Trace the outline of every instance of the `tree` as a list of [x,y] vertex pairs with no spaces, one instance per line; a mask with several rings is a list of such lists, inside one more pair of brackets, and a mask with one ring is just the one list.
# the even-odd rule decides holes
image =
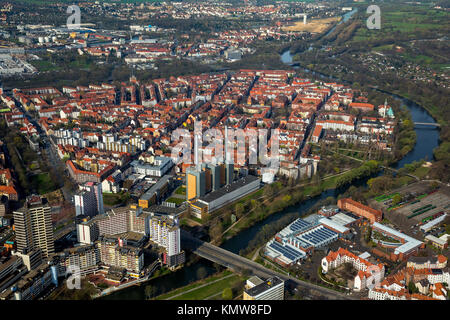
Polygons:
[[399,194],[397,194],[393,196],[392,201],[392,205],[396,205],[400,203],[403,200],[401,195]]
[[410,281],[408,285],[408,290],[410,294],[416,293],[420,292],[419,291],[415,284],[413,283],[415,282]]
[[233,296],[231,288],[228,287],[224,289],[222,293],[222,298],[225,300],[232,300]]
[[206,277],[207,275],[207,270],[203,266],[199,268],[196,273],[197,277],[197,278],[202,279]]
[[264,188],[264,192],[263,192],[265,197],[269,198],[273,196],[274,195],[274,191],[272,187],[270,186],[272,185],[266,185]]
[[372,228],[369,226],[365,237],[365,241],[368,243],[370,241],[371,241],[372,232]]
[[156,295],[157,289],[157,288],[151,285],[147,285],[145,288],[145,295],[147,299],[150,299]]
[[245,209],[243,204],[241,203],[237,203],[235,206],[235,213],[238,219],[242,217],[244,213]]
[[215,223],[212,223],[212,225],[209,230],[209,235],[211,239],[213,239],[217,238],[221,236],[223,231],[223,227],[222,223],[218,223],[220,222],[216,219]]

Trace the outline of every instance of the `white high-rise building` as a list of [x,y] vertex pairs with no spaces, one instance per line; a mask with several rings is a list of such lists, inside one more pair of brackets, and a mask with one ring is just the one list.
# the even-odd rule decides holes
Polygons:
[[163,216],[154,216],[150,221],[150,238],[152,241],[165,248],[168,256],[178,255],[181,251],[180,236],[180,229],[178,223],[178,219],[173,219]]
[[45,198],[35,195],[34,195],[27,198],[26,204],[21,208],[14,212],[14,222],[17,246],[18,252],[30,252],[34,250],[40,249],[44,257],[47,257],[53,253],[54,253],[54,238],[51,217],[51,208],[48,204]]
[[87,182],[86,184],[80,187],[80,192],[74,196],[74,201],[76,213],[77,216],[80,215],[92,216],[104,213],[102,190],[101,184],[91,182]]

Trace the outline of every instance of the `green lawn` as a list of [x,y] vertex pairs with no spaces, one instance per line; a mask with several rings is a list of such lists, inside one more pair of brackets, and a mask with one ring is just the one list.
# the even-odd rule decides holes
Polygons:
[[186,201],[185,199],[175,198],[176,197],[171,197],[166,200],[164,201],[174,203],[177,205],[179,205]]
[[59,67],[49,61],[43,60],[34,60],[29,62],[38,69],[38,71],[42,72],[49,71],[58,70],[59,68]]
[[[383,38],[391,35],[395,32],[399,32],[410,35],[414,39],[414,31],[431,30],[439,30],[446,27],[448,23],[449,14],[441,10],[436,10],[432,9],[427,6],[421,6],[395,5],[387,4],[380,6],[381,12],[381,29],[375,31],[363,27],[358,29],[352,39],[353,42],[373,40]],[[365,26],[366,16],[363,16],[362,21]],[[382,50],[382,48],[377,48],[376,51]]]
[[180,195],[186,195],[186,187],[181,186],[175,190],[175,194]]
[[[234,276],[221,280],[217,282],[179,296],[173,299],[176,300],[202,300],[210,296],[223,291],[223,288],[230,287],[232,283],[240,278],[239,275],[234,275]],[[161,295],[155,298],[157,300],[164,300],[186,291],[193,289],[205,284],[215,281],[232,274],[232,272],[227,270],[221,273],[220,273],[186,286],[172,291],[166,294]]]
[[103,200],[104,204],[111,206],[123,203],[124,204],[129,200],[130,196],[130,194],[128,193],[115,193],[117,194],[111,193],[103,193]]
[[30,178],[30,181],[33,186],[37,191],[40,195],[56,190],[56,187],[49,174],[47,173],[40,173],[42,174],[35,175]]

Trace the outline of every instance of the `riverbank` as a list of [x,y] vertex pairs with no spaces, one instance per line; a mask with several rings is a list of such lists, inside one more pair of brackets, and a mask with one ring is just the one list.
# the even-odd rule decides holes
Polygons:
[[[334,185],[336,177],[329,176],[320,183],[325,191],[323,191],[310,182],[306,182],[309,186],[303,186],[306,195],[310,192],[308,197],[302,199],[294,205],[286,206],[282,209],[259,218],[245,223],[243,228],[238,224],[239,232],[229,233],[221,243],[221,247],[234,253],[238,253],[251,245],[253,239],[258,238],[265,234],[269,237],[284,227],[290,222],[299,217],[304,215],[310,210],[315,210],[315,207],[327,203],[328,198],[334,201],[338,197],[345,194],[350,188],[342,188],[341,190],[331,189]],[[217,272],[209,261],[202,259],[198,259],[198,262],[184,268],[150,283],[154,287],[160,288],[161,293],[169,292],[171,289],[178,288]],[[409,153],[397,164],[397,168],[401,168],[408,164],[426,157],[432,160],[434,147],[439,145],[437,130],[427,128],[425,129],[415,127],[414,130],[417,135],[417,142],[413,150]],[[143,286],[127,289],[113,294],[107,299],[145,299],[145,294]],[[413,121],[428,122],[433,122],[428,112],[420,106],[406,101],[405,105],[411,113]],[[367,177],[357,182],[356,185],[366,187],[367,181],[375,177]],[[197,273],[202,268],[206,269],[208,274],[200,277]],[[410,177],[398,177],[405,182],[412,181]],[[261,192],[255,197],[257,198],[262,196]],[[256,248],[262,247],[260,243]]]
[[248,213],[240,219],[222,234],[222,241],[218,243],[221,244],[224,240],[228,240],[271,215],[282,211],[289,207],[297,205],[306,200],[316,197],[325,191],[336,189],[337,185],[341,176],[347,175],[353,171],[359,169],[357,168],[352,168],[337,174],[324,177],[319,183],[313,181],[290,187],[285,187],[278,191],[269,199],[265,200],[255,208],[250,209]]
[[205,300],[208,298],[216,296],[221,295],[224,289],[229,288],[231,289],[232,285],[229,284],[239,281],[243,281],[242,277],[228,270],[224,271],[216,274],[205,279],[203,279],[191,284],[174,290],[162,295],[155,297],[156,300]]

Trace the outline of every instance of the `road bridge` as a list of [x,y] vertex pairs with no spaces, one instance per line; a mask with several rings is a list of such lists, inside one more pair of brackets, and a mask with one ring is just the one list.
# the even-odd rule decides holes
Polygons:
[[306,288],[311,292],[316,292],[328,299],[337,300],[354,300],[355,298],[343,293],[339,292],[304,281],[295,278],[275,271],[267,268],[259,264],[241,256],[224,249],[198,239],[189,234],[187,231],[182,230],[181,233],[182,242],[183,246],[190,250],[194,253],[201,257],[209,260],[236,271],[249,270],[255,275],[266,279],[271,277],[276,276],[285,281],[289,285],[293,285],[296,287]]

